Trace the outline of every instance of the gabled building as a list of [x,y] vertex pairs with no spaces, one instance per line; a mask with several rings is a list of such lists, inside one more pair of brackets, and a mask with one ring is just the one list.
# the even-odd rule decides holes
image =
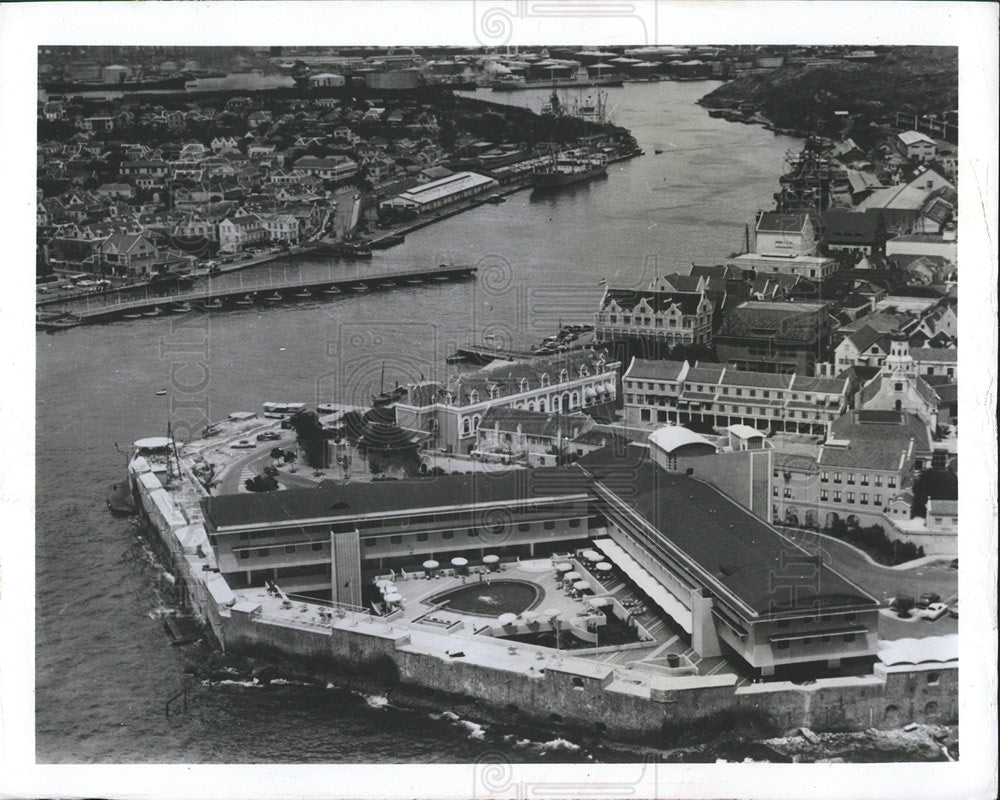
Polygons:
[[573,441],[583,434],[592,430],[596,424],[593,418],[581,412],[572,412],[568,414],[534,411],[513,407],[498,407],[490,407],[484,415],[477,432],[477,446],[472,456],[489,461],[520,462],[532,466],[556,466],[566,456],[574,452]]
[[158,249],[152,241],[144,235],[115,233],[107,237],[100,246],[100,262],[107,270],[115,274],[136,278],[147,277],[152,274],[159,255]]
[[881,367],[889,353],[891,337],[889,333],[879,332],[867,324],[859,329],[847,335],[837,346],[835,350],[835,365],[838,372],[845,370],[852,366]]
[[926,425],[916,415],[892,411],[855,410],[833,421],[828,438],[817,448],[805,448],[801,445],[776,444],[772,492],[773,518],[786,524],[828,528],[839,519],[851,526],[886,525],[885,511],[891,501],[910,485],[914,469],[919,469],[929,448]]
[[476,448],[478,427],[489,408],[512,408],[549,413],[567,414],[578,411],[594,413],[599,409],[612,407],[616,400],[619,362],[607,362],[604,352],[573,353],[490,367],[474,372],[457,375],[444,382],[426,381],[408,386],[406,396],[395,404],[396,422],[401,428],[429,435],[427,448],[444,448],[447,452],[467,454]]
[[929,430],[934,430],[938,424],[938,413],[941,400],[934,388],[918,372],[906,336],[896,334],[891,337],[890,353],[885,359],[880,373],[863,387],[858,397],[857,408],[901,412],[917,415]]
[[237,252],[252,244],[263,242],[266,237],[266,232],[261,219],[258,215],[247,212],[241,209],[239,213],[220,222],[218,226],[218,239],[221,250],[229,252]]
[[703,292],[671,292],[643,291],[608,287],[595,316],[595,337],[597,341],[619,341],[632,338],[673,345],[709,344],[712,339],[713,304]]
[[913,130],[909,130],[898,134],[893,141],[895,148],[903,158],[911,161],[926,162],[935,159],[937,145],[935,140],[925,134]]

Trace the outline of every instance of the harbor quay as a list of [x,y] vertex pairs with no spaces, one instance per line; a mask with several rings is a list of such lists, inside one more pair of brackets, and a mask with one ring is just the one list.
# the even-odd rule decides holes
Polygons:
[[[571,466],[397,481],[361,482],[258,494],[210,495],[199,476],[205,455],[278,426],[277,421],[247,414],[214,427],[214,434],[177,448],[169,439],[141,439],[129,467],[129,483],[193,610],[226,654],[269,664],[315,680],[364,682],[384,690],[444,692],[520,720],[574,727],[625,739],[647,737],[684,725],[736,713],[758,717],[779,730],[845,731],[897,727],[913,722],[952,724],[957,720],[957,636],[885,641],[878,638],[879,603],[859,588],[699,477],[672,472],[654,437],[646,447],[602,448]],[[750,461],[769,457],[765,451],[732,453],[746,465],[747,487],[771,473]]]

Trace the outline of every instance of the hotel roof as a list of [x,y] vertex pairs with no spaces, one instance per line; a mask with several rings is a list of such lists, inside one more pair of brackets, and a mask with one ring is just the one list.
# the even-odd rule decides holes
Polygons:
[[577,464],[662,535],[667,544],[678,551],[709,588],[731,596],[758,615],[843,606],[877,606],[876,600],[829,568],[816,562],[816,558],[706,483],[685,475],[667,472],[645,457],[638,457],[635,448],[621,455],[606,447],[581,459]]
[[463,506],[484,506],[505,502],[584,494],[590,489],[581,472],[569,467],[440,476],[436,478],[378,482],[361,482],[307,489],[207,497],[201,503],[209,530],[221,530],[246,526],[348,521],[364,515],[390,514],[394,512]]

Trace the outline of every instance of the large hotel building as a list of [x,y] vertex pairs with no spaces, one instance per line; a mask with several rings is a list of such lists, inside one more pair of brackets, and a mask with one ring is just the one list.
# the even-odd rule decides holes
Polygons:
[[[459,555],[475,566],[488,554],[508,559],[540,557],[581,547],[597,547],[671,619],[698,657],[729,656],[764,676],[786,667],[836,668],[846,660],[870,660],[876,653],[878,602],[780,533],[748,507],[768,517],[773,452],[763,449],[702,457],[697,438],[656,433],[647,446],[605,447],[567,467],[444,476],[432,479],[352,484],[262,494],[209,497],[202,500],[205,524],[221,572],[234,588],[277,582],[285,591],[322,593],[336,602],[360,607],[372,600],[373,578],[390,570],[418,572],[426,559],[446,560]],[[728,457],[741,464],[719,464]]]

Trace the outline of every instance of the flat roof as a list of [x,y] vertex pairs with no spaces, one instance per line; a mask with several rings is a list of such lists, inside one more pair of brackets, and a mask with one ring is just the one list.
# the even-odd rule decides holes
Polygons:
[[213,530],[271,524],[275,525],[352,519],[364,515],[460,506],[488,505],[507,501],[526,500],[585,494],[589,492],[589,483],[580,471],[568,466],[499,472],[479,472],[426,479],[349,483],[267,493],[237,494],[208,497],[202,500],[206,526]]
[[877,600],[828,567],[818,564],[813,556],[710,485],[685,475],[665,471],[646,457],[637,457],[635,451],[617,454],[609,447],[583,457],[578,464],[661,534],[667,542],[682,553],[709,589],[722,588],[757,615],[777,614],[840,607],[877,607]]

